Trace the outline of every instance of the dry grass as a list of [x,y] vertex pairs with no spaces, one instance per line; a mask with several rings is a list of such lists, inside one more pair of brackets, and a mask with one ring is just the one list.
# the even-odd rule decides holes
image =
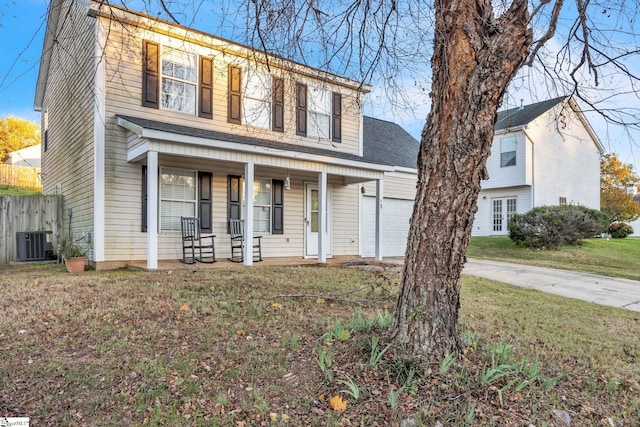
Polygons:
[[[399,273],[396,269],[376,270],[330,267],[187,268],[152,273],[123,271],[69,275],[56,265],[40,267],[12,267],[0,272],[0,297],[4,311],[0,323],[0,416],[30,416],[33,425],[115,426],[144,425],[248,426],[253,425],[394,425],[411,418],[417,425],[548,425],[562,425],[554,411],[566,411],[576,425],[602,425],[610,419],[617,425],[633,425],[640,417],[640,403],[637,392],[640,379],[640,325],[638,314],[557,297],[478,279],[463,279],[461,322],[467,347],[466,355],[447,366],[428,366],[404,357],[393,348],[376,358],[386,346],[385,312],[394,310]],[[503,361],[514,372],[494,380],[485,376],[493,358],[505,356],[505,346],[513,346],[513,355]],[[338,395],[347,401],[346,412],[329,409],[329,398]],[[555,376],[564,376],[556,383],[544,383]]]

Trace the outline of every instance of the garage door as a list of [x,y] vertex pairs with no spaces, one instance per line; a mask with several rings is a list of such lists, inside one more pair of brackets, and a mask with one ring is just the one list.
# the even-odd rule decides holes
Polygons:
[[[403,256],[405,254],[410,219],[413,207],[413,201],[408,200],[392,199],[385,198],[383,203],[382,216],[383,221],[382,252],[382,257]],[[362,248],[362,256],[367,257],[375,257],[375,197],[362,196],[361,236]]]

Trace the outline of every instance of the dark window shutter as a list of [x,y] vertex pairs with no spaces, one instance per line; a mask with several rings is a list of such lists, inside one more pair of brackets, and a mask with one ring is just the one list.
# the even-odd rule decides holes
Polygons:
[[205,232],[212,233],[212,173],[208,172],[198,172],[198,187],[199,191],[198,198],[198,216],[200,220],[200,231]]
[[199,117],[208,118],[213,118],[212,112],[213,78],[213,58],[200,57],[200,79],[198,89],[199,87],[199,109],[198,113]]
[[44,151],[46,152],[48,149],[48,130],[47,128],[44,132]]
[[307,86],[298,82],[296,85],[296,131],[297,135],[306,136],[307,134]]
[[146,107],[159,108],[159,44],[148,41],[144,41],[143,46],[143,94],[142,105]]
[[147,165],[142,165],[141,190],[141,232],[147,232],[147,214],[148,210],[147,193]]
[[272,234],[283,234],[284,232],[283,220],[284,200],[284,182],[281,180],[272,180],[272,189],[273,193],[272,198],[272,208],[273,210],[272,215]]
[[274,78],[272,83],[273,87],[272,101],[273,99],[272,118],[272,130],[280,132],[284,132],[284,80],[281,78]]
[[[233,219],[241,219],[241,176],[233,176],[229,175],[228,178],[228,220]],[[227,221],[227,227],[229,227],[229,221]]]
[[337,93],[333,93],[332,96],[332,141],[337,142],[341,142],[341,112],[342,108],[341,101],[341,94]]
[[228,122],[240,124],[241,122],[241,68],[229,64],[228,91]]

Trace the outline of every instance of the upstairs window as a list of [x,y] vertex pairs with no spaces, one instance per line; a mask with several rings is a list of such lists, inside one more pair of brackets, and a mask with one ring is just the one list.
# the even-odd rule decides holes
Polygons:
[[213,62],[211,58],[199,57],[195,54],[164,46],[148,41],[143,42],[143,70],[142,105],[146,107],[166,109],[196,115],[196,110],[199,117],[212,118],[212,100]]
[[320,88],[311,88],[308,92],[308,121],[307,136],[325,139],[330,139],[331,117],[331,92]]
[[270,129],[271,117],[271,105],[272,79],[270,75],[260,73],[251,71],[247,71],[244,76],[246,84],[243,99],[243,109],[245,124],[265,129]]
[[514,166],[516,165],[516,138],[513,136],[509,137],[503,138],[500,141],[501,167]]
[[161,100],[162,108],[173,110],[190,114],[195,114],[196,108],[197,66],[197,57],[198,56],[174,49],[165,47],[162,51],[161,59],[162,69]]
[[318,87],[307,87],[307,85],[298,83],[296,87],[296,110],[297,134],[303,136],[331,140],[335,142],[341,142],[341,115],[342,117],[341,95]]

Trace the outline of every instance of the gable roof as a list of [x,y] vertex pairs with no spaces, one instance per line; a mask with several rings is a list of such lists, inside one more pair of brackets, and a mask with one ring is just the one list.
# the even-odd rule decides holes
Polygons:
[[496,122],[494,126],[495,131],[513,128],[521,127],[529,123],[541,115],[555,106],[561,103],[569,97],[563,96],[557,98],[519,107],[514,108],[498,112]]
[[395,123],[365,116],[363,118],[363,158],[368,162],[417,169],[417,159],[420,145],[418,141],[410,135],[401,127]]

